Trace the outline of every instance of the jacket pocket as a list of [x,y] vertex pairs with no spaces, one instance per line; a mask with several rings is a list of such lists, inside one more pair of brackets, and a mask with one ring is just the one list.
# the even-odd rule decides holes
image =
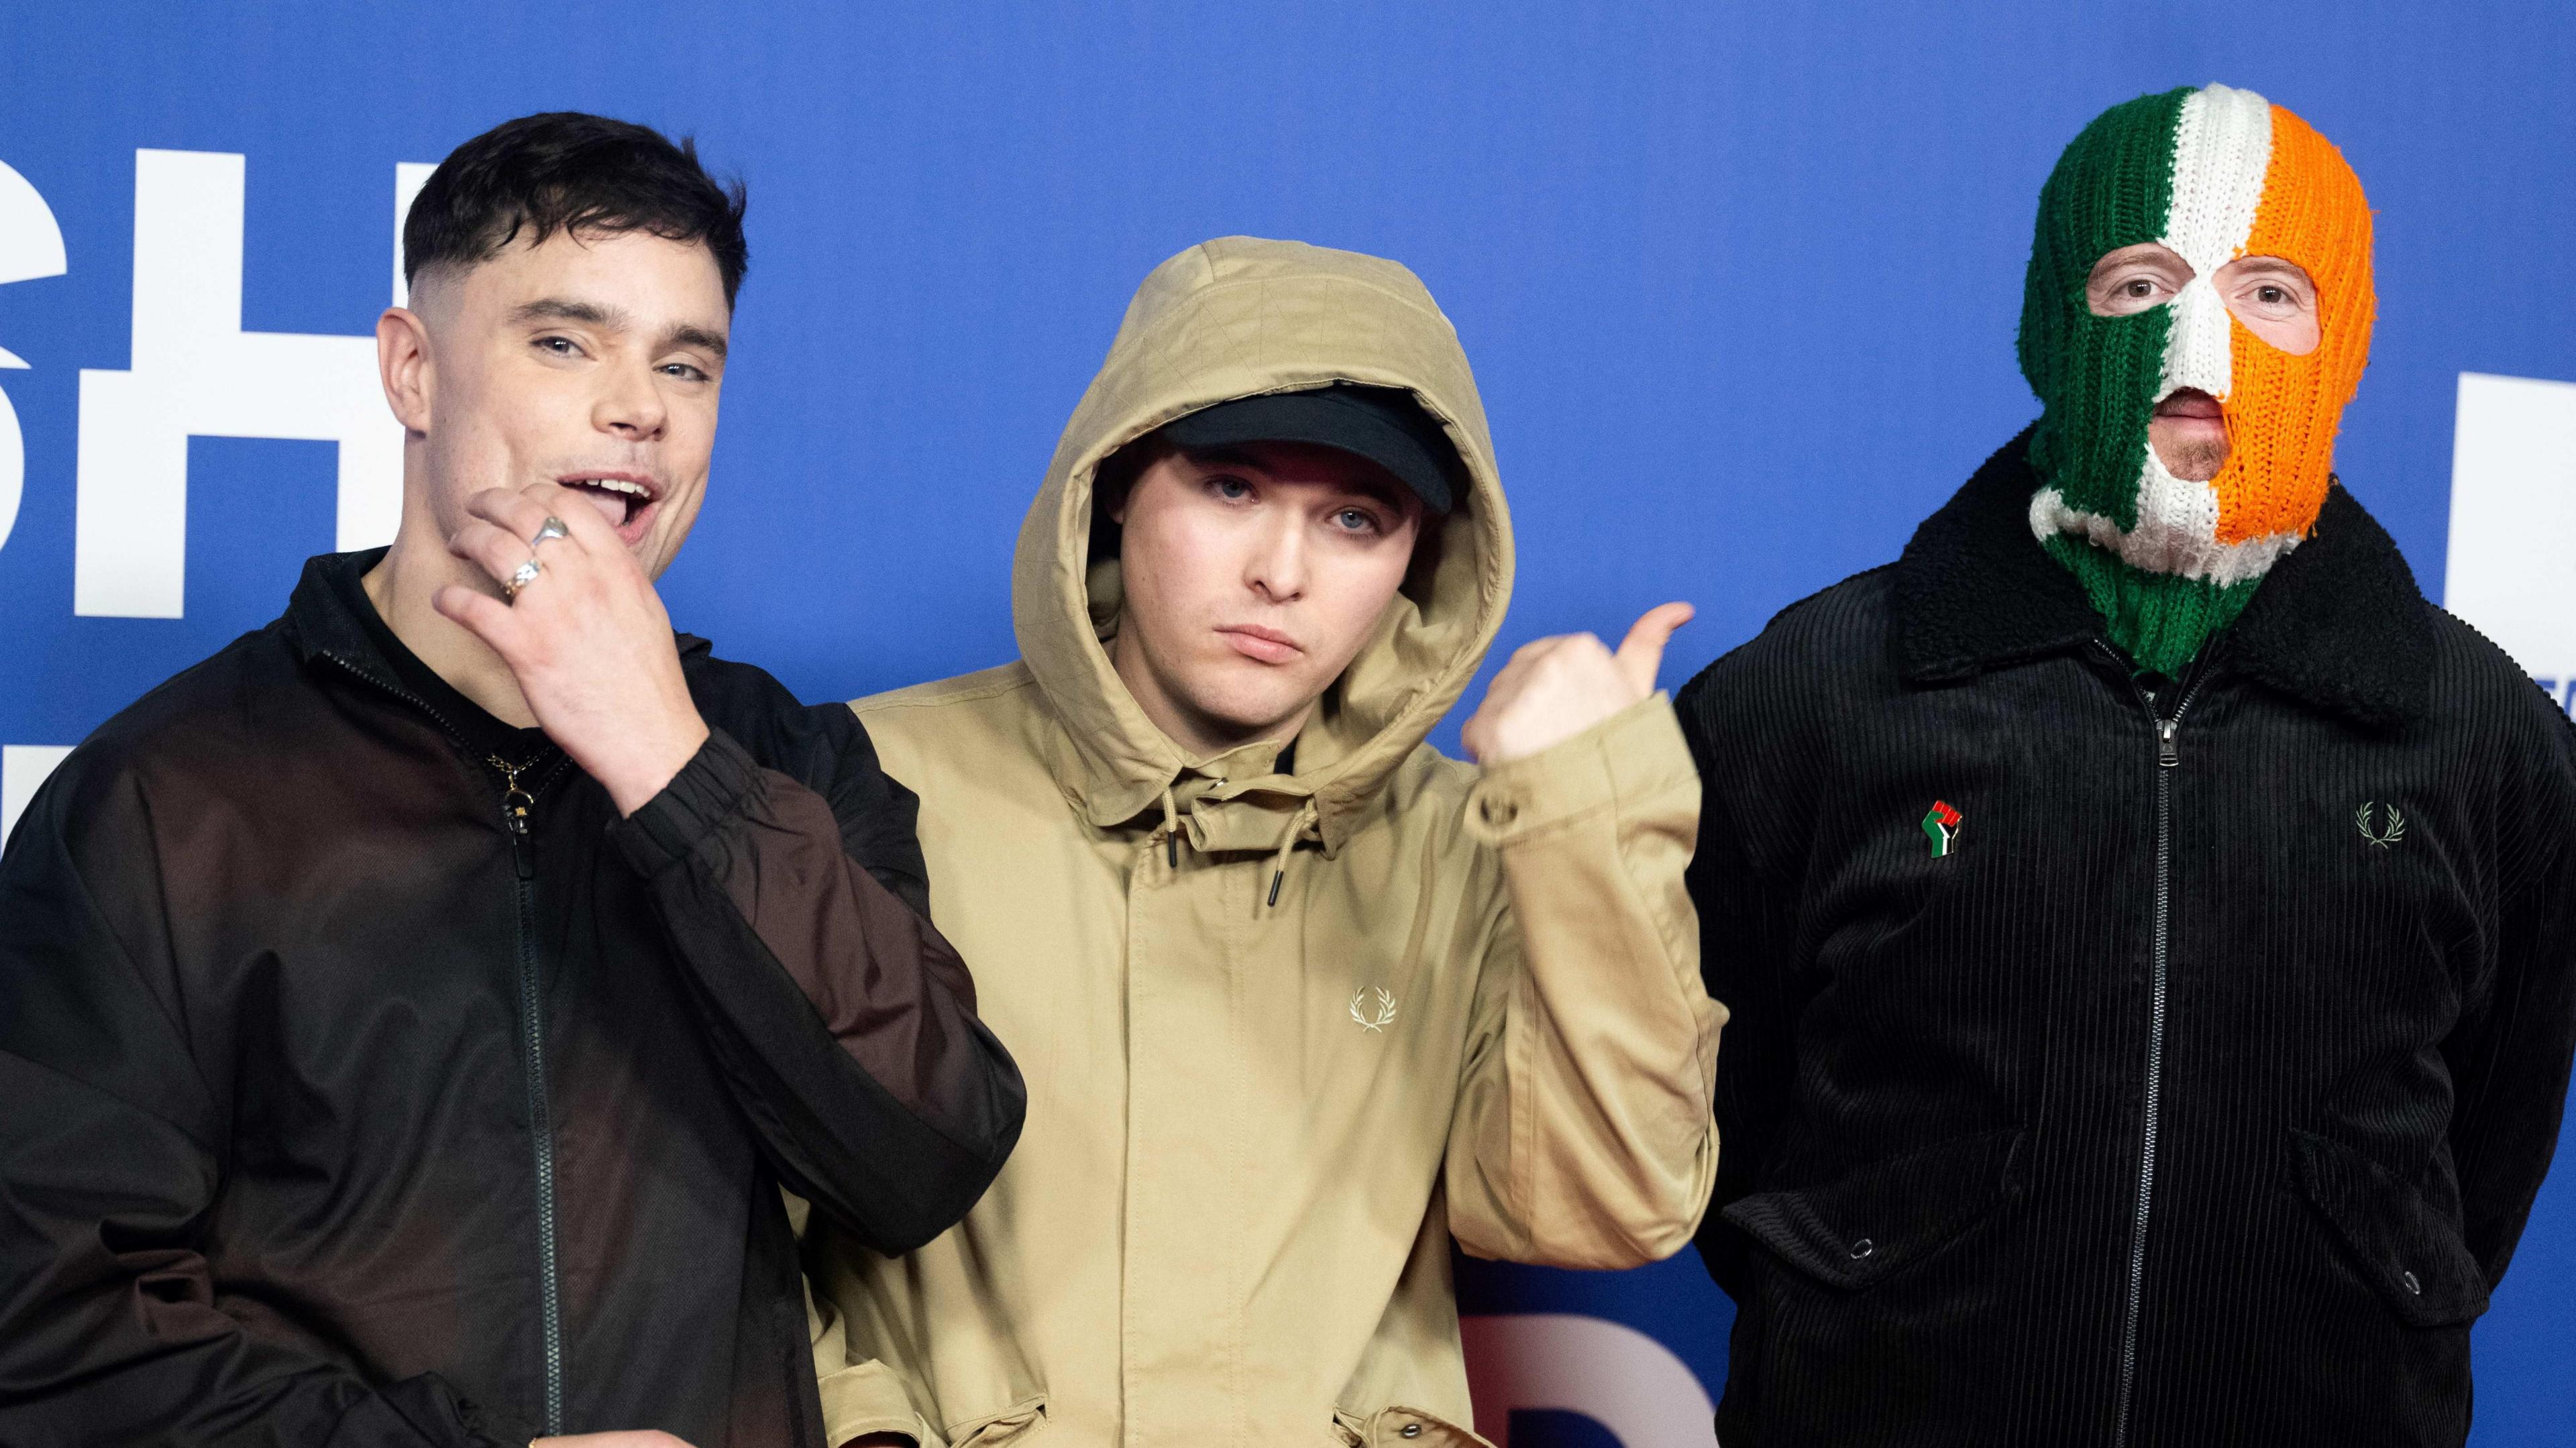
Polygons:
[[2294,1129],[2291,1134],[2296,1177],[2302,1194],[2344,1246],[2359,1271],[2403,1322],[2416,1327],[2456,1326],[2470,1322],[2486,1310],[2490,1293],[2482,1273],[2455,1228],[2425,1202],[2420,1192],[2360,1152],[2324,1137]]
[[1787,1264],[1828,1285],[1848,1289],[1865,1288],[1940,1249],[2025,1189],[2024,1131],[2007,1129],[1947,1140],[1862,1169],[1820,1189],[1755,1193],[1726,1206],[1721,1216]]
[[1041,1396],[1026,1399],[999,1413],[958,1423],[948,1429],[947,1438],[951,1448],[995,1448],[1033,1438],[1044,1425],[1046,1414],[1046,1400]]
[[1469,1429],[1419,1409],[1391,1405],[1368,1418],[1339,1408],[1332,1416],[1333,1436],[1329,1441],[1344,1448],[1493,1448],[1493,1443]]

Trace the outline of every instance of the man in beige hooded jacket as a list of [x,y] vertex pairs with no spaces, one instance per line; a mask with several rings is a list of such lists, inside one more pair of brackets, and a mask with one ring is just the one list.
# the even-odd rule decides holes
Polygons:
[[[976,969],[984,1018],[1012,1048],[1029,1086],[1028,1123],[1015,1156],[966,1222],[909,1256],[883,1259],[815,1224],[808,1242],[827,1439],[951,1445],[1475,1444],[1449,1266],[1452,1237],[1476,1256],[1578,1267],[1627,1267],[1668,1256],[1692,1238],[1719,1154],[1709,1098],[1723,1009],[1705,995],[1683,874],[1696,832],[1697,778],[1665,695],[1651,691],[1657,633],[1627,706],[1522,758],[1482,745],[1484,768],[1447,760],[1423,741],[1475,673],[1505,615],[1513,544],[1481,404],[1455,333],[1419,280],[1395,262],[1292,243],[1229,237],[1182,252],[1148,277],[1064,436],[1017,546],[1013,601],[1021,663],[856,702],[886,771],[918,793],[936,923]],[[1119,557],[1091,557],[1095,473],[1125,445],[1214,404],[1337,384],[1403,389],[1456,451],[1457,505],[1428,520],[1404,586],[1293,736],[1195,759],[1148,718],[1106,648],[1124,602]],[[1529,686],[1508,669],[1485,707]]]

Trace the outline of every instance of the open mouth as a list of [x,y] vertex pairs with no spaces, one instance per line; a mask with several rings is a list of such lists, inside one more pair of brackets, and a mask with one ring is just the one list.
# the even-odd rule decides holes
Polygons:
[[658,486],[650,479],[640,474],[621,472],[571,474],[557,479],[559,485],[585,498],[618,533],[623,542],[632,545],[641,538],[659,501]]
[[2223,421],[2223,408],[2221,403],[2207,392],[2194,388],[2180,388],[2156,404],[2154,415],[2158,418],[2176,418],[2200,420],[2216,423]]

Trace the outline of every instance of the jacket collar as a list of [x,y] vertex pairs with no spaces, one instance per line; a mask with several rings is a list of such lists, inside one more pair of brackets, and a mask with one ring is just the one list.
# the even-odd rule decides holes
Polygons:
[[[310,664],[316,657],[331,656],[343,668],[355,668],[385,687],[397,687],[397,671],[347,601],[357,581],[377,565],[389,549],[381,547],[360,551],[317,555],[308,559],[278,625],[299,663]],[[675,643],[684,661],[711,653],[711,642],[699,636],[675,632]]]
[[[2311,705],[2377,729],[2395,728],[2429,710],[2433,647],[2430,607],[2386,531],[2339,485],[2331,490],[2312,535],[2271,569],[2226,640],[2225,665]],[[2101,622],[2077,578],[2047,556],[2029,530],[2029,501],[2041,483],[2027,460],[2027,430],[1988,459],[1952,499],[1918,528],[1894,570],[1891,643],[1899,676],[1912,685],[1962,682],[1983,672],[2085,647],[2102,636]]]
[[300,662],[309,663],[318,656],[329,655],[390,681],[393,671],[364,627],[345,602],[344,581],[361,577],[381,560],[388,549],[381,547],[362,551],[316,555],[307,560],[281,621],[283,634]]

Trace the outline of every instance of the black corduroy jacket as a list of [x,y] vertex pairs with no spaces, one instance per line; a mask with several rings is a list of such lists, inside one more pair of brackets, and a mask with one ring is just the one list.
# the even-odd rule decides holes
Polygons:
[[1017,1069],[978,1019],[966,967],[929,923],[912,797],[882,773],[863,728],[841,704],[807,709],[765,674],[681,639],[681,668],[712,737],[661,793],[629,817],[543,737],[502,727],[418,666],[376,622],[355,582],[378,553],[314,559],[283,618],[177,677],[102,727],[47,781],[0,856],[0,1444],[514,1448],[539,1432],[661,1427],[702,1448],[821,1448],[821,1425],[797,1254],[781,1183],[881,1251],[908,1251],[966,1213],[1017,1140],[1024,1100]]
[[2077,584],[2031,537],[2025,434],[1920,527],[1901,560],[1806,599],[1688,684],[1677,701],[1707,791],[1693,879],[1709,991],[1732,1011],[1716,1096],[1725,1156],[1700,1249],[1738,1309],[1719,1430],[1725,1445],[2461,1444],[2470,1418],[2469,1327],[2504,1271],[2554,1148],[2576,1030],[2576,735],[2549,699],[2493,645],[2424,600],[2387,534],[2338,486],[2314,529],[2182,681],[2133,678]]

